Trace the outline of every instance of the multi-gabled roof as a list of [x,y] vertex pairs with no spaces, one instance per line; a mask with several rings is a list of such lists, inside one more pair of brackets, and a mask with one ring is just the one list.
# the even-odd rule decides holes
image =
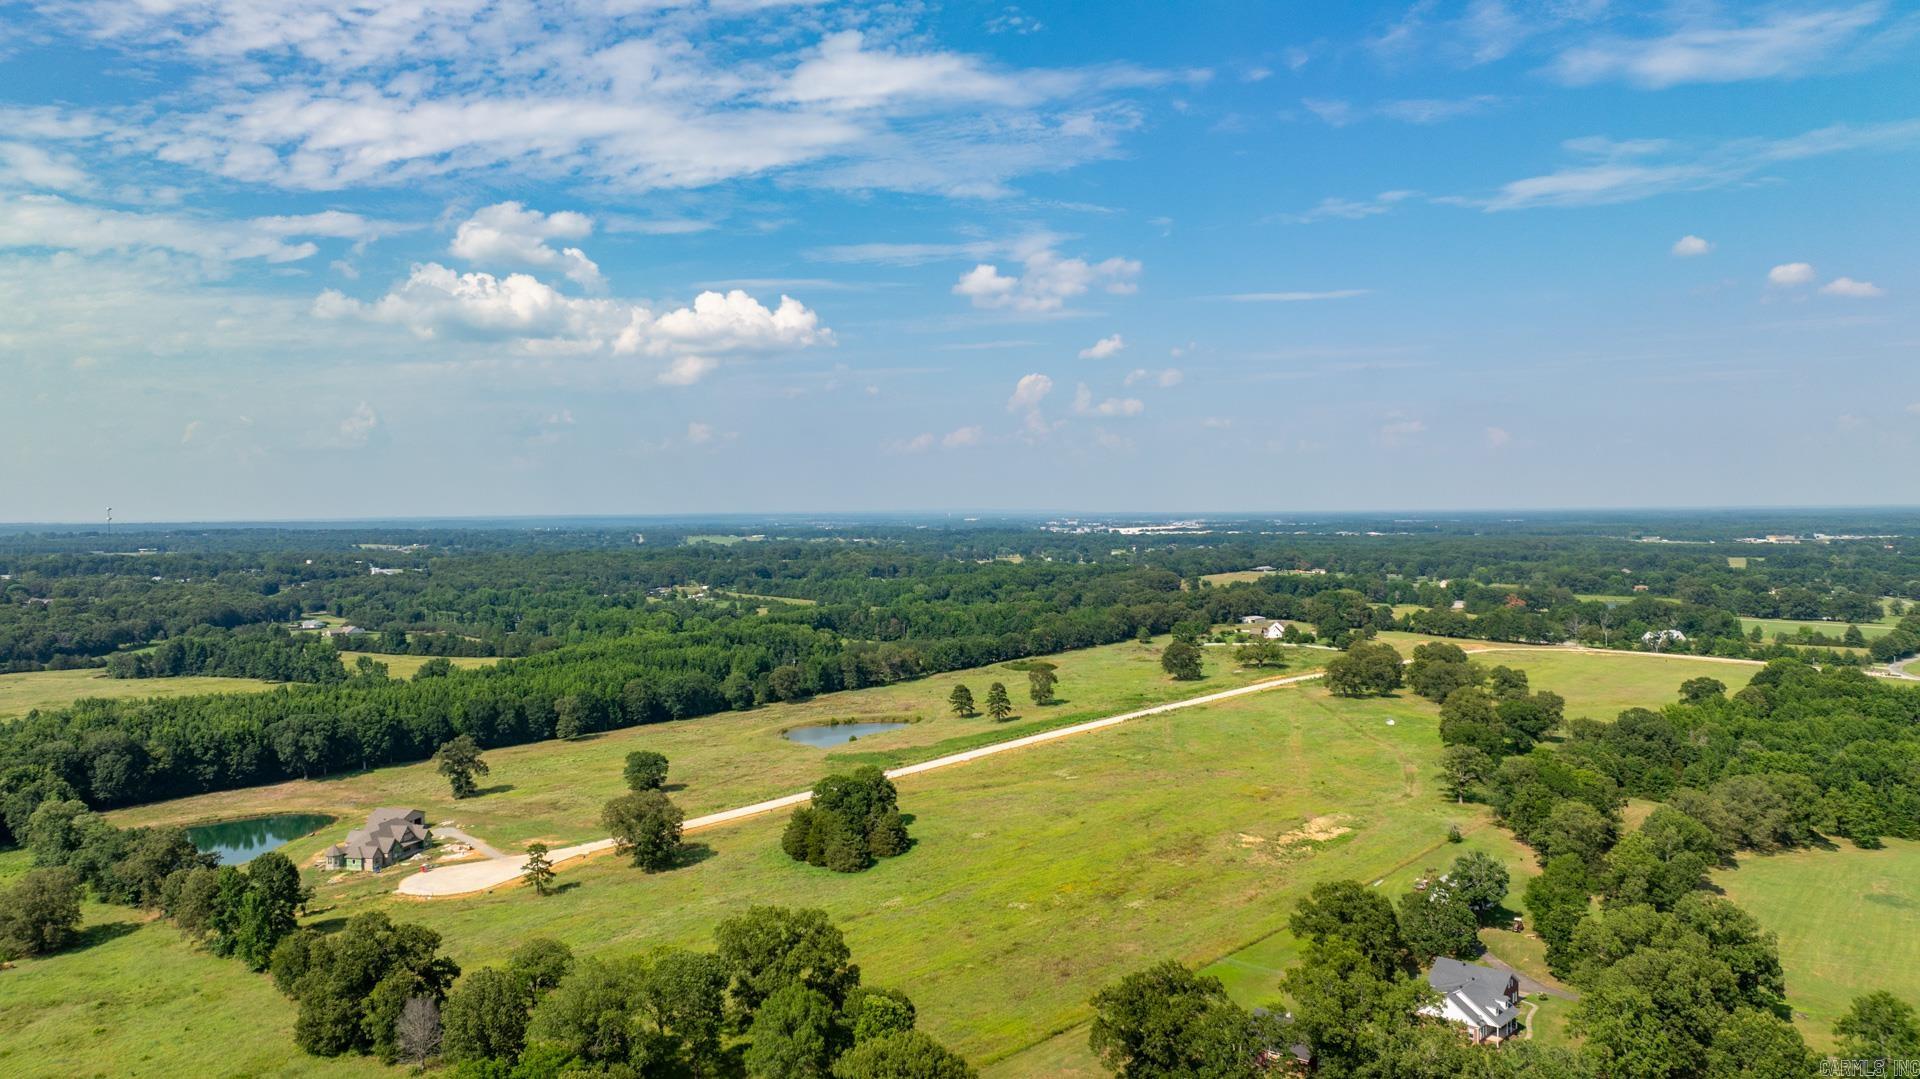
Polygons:
[[335,845],[326,852],[328,856],[364,859],[384,858],[388,860],[403,852],[426,843],[429,837],[422,811],[395,807],[382,807],[369,814],[366,827],[349,832],[344,843]]
[[1437,957],[1428,973],[1429,984],[1465,1015],[1482,1026],[1497,1030],[1516,1020],[1518,1015],[1513,1001],[1518,995],[1518,978],[1511,973],[1446,957]]

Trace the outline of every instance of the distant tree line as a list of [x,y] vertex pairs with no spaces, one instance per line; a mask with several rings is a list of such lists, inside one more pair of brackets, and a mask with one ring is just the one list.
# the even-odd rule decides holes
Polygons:
[[332,640],[316,636],[299,638],[278,627],[229,632],[197,630],[186,636],[169,638],[143,652],[120,652],[107,658],[106,673],[115,678],[161,678],[193,675],[260,679],[285,682],[331,683],[344,681],[348,675]]

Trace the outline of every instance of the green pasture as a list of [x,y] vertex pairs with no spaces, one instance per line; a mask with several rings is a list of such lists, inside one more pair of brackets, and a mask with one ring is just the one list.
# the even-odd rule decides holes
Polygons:
[[[483,796],[455,803],[431,762],[205,795],[131,809],[115,815],[123,824],[188,823],[283,812],[313,811],[351,819],[380,804],[422,807],[430,822],[451,820],[501,847],[539,840],[558,845],[598,838],[600,806],[623,791],[622,768],[626,754],[641,748],[665,753],[672,763],[673,795],[691,817],[805,789],[831,769],[863,763],[904,764],[1102,716],[1320,667],[1334,652],[1288,648],[1286,669],[1238,669],[1225,649],[1205,649],[1206,679],[1176,683],[1159,668],[1161,640],[1150,647],[1131,642],[1056,655],[1057,701],[1041,708],[1029,700],[1027,673],[1000,665],[738,712],[601,733],[590,737],[489,750]],[[820,723],[905,718],[918,721],[827,752],[781,738],[787,728]],[[981,705],[993,680],[1006,684],[1017,711],[1009,722],[953,717],[946,699],[955,684],[967,684]],[[334,840],[314,840],[314,851]]]
[[[1742,630],[1750,633],[1754,626],[1759,626],[1767,642],[1772,642],[1777,634],[1785,634],[1790,639],[1803,628],[1838,640],[1845,632],[1848,623],[1841,621],[1780,619],[1764,618],[1741,618]],[[1891,632],[1895,623],[1884,618],[1879,621],[1857,623],[1864,638],[1870,641]]]
[[[389,678],[405,680],[410,679],[430,660],[439,657],[405,654],[392,654],[352,651],[344,651],[340,654],[342,663],[351,671],[360,657],[365,657],[387,666]],[[456,668],[467,669],[488,666],[501,662],[498,657],[445,657]]]
[[21,716],[37,709],[56,709],[90,698],[124,699],[255,692],[270,689],[279,684],[255,679],[194,676],[152,679],[117,679],[109,677],[102,668],[55,671],[39,671],[0,675],[0,717]]
[[1779,937],[1780,953],[1797,1024],[1816,1050],[1832,1047],[1831,1027],[1858,994],[1884,989],[1910,1003],[1920,1002],[1920,935],[1913,930],[1920,919],[1920,843],[1890,839],[1883,850],[1861,850],[1848,845],[1828,850],[1810,849],[1765,856],[1743,856],[1737,869],[1715,873],[1714,883]]
[[[754,901],[824,907],[844,929],[869,982],[908,989],[919,1006],[922,1026],[995,1076],[1093,1074],[1085,1048],[1086,999],[1117,976],[1165,957],[1208,968],[1248,1004],[1267,1000],[1294,948],[1283,927],[1294,904],[1315,882],[1354,877],[1396,896],[1467,849],[1489,850],[1513,868],[1516,892],[1532,859],[1477,806],[1452,804],[1437,791],[1436,707],[1412,695],[1365,701],[1337,700],[1311,682],[1152,718],[900,781],[902,808],[912,815],[913,850],[848,877],[791,862],[778,850],[778,817],[696,834],[689,865],[648,876],[609,856],[564,868],[561,892],[544,899],[521,887],[459,900],[405,901],[391,891],[400,874],[308,876],[319,889],[307,922],[331,929],[361,910],[382,910],[441,932],[447,952],[465,967],[497,962],[527,936],[554,935],[584,953],[628,954],[661,943],[708,948],[713,924]],[[988,680],[1003,679],[1022,701],[1025,675],[999,667],[734,714],[491,752],[486,795],[455,804],[426,764],[191,799],[115,813],[120,824],[203,820],[309,808],[350,818],[377,804],[415,804],[510,849],[536,837],[568,842],[598,836],[598,806],[620,788],[619,763],[630,748],[658,748],[675,760],[674,795],[693,814],[801,788],[837,762],[922,760],[969,744],[1269,677],[1226,669],[1225,649],[1207,649],[1208,680],[1173,684],[1158,669],[1158,648],[1128,643],[1058,656],[1063,702],[1001,726],[948,715],[944,698],[957,680],[982,697]],[[133,1074],[146,1075],[351,1075],[385,1071],[366,1061],[322,1062],[300,1056],[287,1034],[294,1011],[262,977],[188,947],[171,927],[118,908],[92,907],[89,946],[0,973],[0,1073],[31,1075]],[[1672,700],[1679,682],[1706,669],[1732,684],[1753,667],[1659,657],[1531,649],[1498,656],[1593,714]],[[805,722],[905,715],[922,721],[830,754],[781,740],[779,730]],[[1495,953],[1529,970],[1528,938],[1490,930]],[[209,1055],[205,1031],[247,1031],[244,1046]],[[1539,1037],[1562,1037],[1564,1004],[1539,1019]],[[1332,653],[1301,649],[1283,674],[1303,671]],[[304,861],[327,836],[287,851]],[[0,879],[26,857],[0,855]],[[1463,845],[1446,842],[1449,824],[1466,833]]]
[[1271,575],[1271,571],[1265,571],[1245,570],[1202,575],[1201,579],[1216,587],[1221,587],[1236,583],[1257,581]]

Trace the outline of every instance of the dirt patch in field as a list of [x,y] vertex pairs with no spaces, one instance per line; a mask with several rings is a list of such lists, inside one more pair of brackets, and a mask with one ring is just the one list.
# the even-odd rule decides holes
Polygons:
[[1286,861],[1310,852],[1319,845],[1351,833],[1350,818],[1338,814],[1312,817],[1298,827],[1270,838],[1244,832],[1237,833],[1235,839],[1240,847],[1254,854],[1258,860],[1278,862]]
[[1274,843],[1280,845],[1295,845],[1306,842],[1324,842],[1348,833],[1351,829],[1344,822],[1348,819],[1342,815],[1329,815],[1312,818],[1299,828],[1275,838]]

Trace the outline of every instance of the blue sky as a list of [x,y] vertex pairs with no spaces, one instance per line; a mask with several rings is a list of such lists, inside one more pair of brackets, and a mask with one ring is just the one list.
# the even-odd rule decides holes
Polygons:
[[1814,4],[1541,2],[983,4],[424,0],[44,0],[0,9],[0,520],[167,519],[977,508],[1203,510],[1913,503],[1920,432],[1920,7],[1883,0]]

